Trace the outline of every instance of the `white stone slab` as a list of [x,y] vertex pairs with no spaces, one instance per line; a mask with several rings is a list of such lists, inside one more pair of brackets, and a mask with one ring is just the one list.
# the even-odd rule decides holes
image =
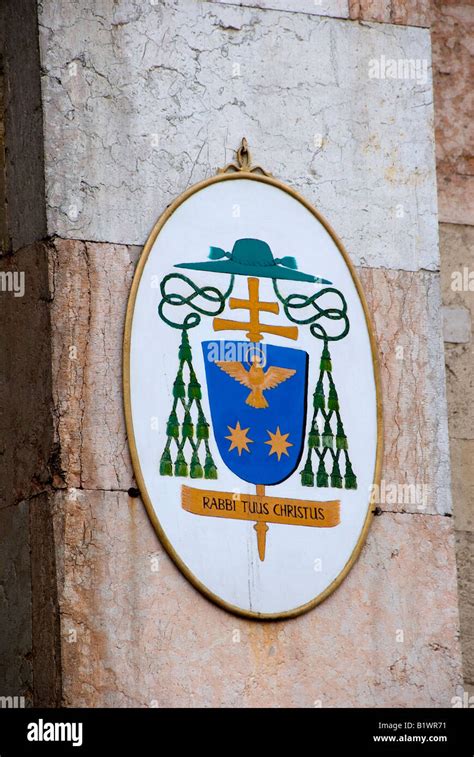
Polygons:
[[157,4],[124,2],[114,9],[104,0],[87,8],[46,0],[40,10],[49,233],[66,237],[102,241],[143,244],[156,217],[184,188],[210,175],[230,160],[243,135],[247,137],[256,160],[304,194],[333,223],[356,264],[409,270],[438,268],[431,80],[369,78],[370,59],[430,60],[430,42],[427,30],[381,24],[365,25],[336,19],[188,0]]
[[348,0],[210,0],[213,2],[238,6],[247,6],[262,9],[275,10],[279,10],[309,14],[342,18],[348,18],[349,14],[349,5]]

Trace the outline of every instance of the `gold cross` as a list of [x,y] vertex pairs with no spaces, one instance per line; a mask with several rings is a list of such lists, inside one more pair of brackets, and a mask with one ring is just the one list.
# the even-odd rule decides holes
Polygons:
[[241,322],[234,320],[218,318],[214,318],[213,325],[215,331],[226,330],[240,330],[249,329],[245,336],[252,342],[260,342],[263,338],[263,333],[269,333],[282,336],[294,340],[298,338],[298,327],[273,326],[260,323],[259,317],[261,312],[270,312],[275,314],[279,314],[279,304],[276,302],[265,302],[259,300],[259,278],[248,277],[248,288],[249,296],[248,300],[230,297],[229,303],[230,309],[244,309],[249,310],[249,322]]

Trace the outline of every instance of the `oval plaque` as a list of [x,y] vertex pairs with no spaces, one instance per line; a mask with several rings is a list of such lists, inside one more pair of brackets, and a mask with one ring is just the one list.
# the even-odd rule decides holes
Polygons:
[[332,229],[311,205],[289,187],[250,166],[247,153],[240,148],[239,164],[187,190],[162,214],[144,248],[134,278],[127,312],[124,347],[124,384],[127,431],[136,479],[151,521],[170,556],[195,587],[229,611],[256,618],[289,618],[316,606],[342,582],[358,556],[371,521],[371,486],[379,480],[381,452],[381,405],[374,338],[362,289],[347,255]]

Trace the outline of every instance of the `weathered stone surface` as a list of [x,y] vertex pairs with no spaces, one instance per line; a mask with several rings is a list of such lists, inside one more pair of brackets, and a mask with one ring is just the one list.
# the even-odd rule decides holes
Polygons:
[[459,595],[459,605],[464,678],[467,684],[474,685],[474,534],[470,531],[457,531],[456,536]]
[[[440,306],[440,285],[438,275],[429,273],[411,273],[382,270],[361,269],[359,273],[373,319],[379,348],[383,394],[384,426],[384,460],[382,476],[387,485],[394,484],[401,486],[402,501],[395,506],[381,502],[381,508],[444,514],[451,511],[449,454]],[[405,501],[414,495],[412,488],[408,491],[405,486],[416,487],[418,505]]]
[[474,386],[474,376],[473,372],[474,358],[473,342],[471,337],[470,343],[457,345],[447,344],[445,350],[447,374],[447,392],[449,412],[449,426],[451,435],[455,438],[474,438],[474,427],[472,421],[473,414],[472,393]]
[[54,497],[44,493],[29,501],[29,526],[31,550],[31,576],[29,580],[31,588],[31,608],[30,612],[32,631],[33,653],[32,657],[33,671],[33,705],[37,707],[56,707],[60,705],[62,681],[61,677],[60,618],[60,607],[58,601],[58,579],[59,573],[56,563],[58,552],[57,547],[62,536],[56,520],[56,529],[54,529],[53,514]]
[[[0,211],[0,228],[3,233],[0,242],[0,253],[14,251],[45,237],[46,225],[40,71],[36,0],[5,0],[0,5],[0,49],[2,53],[0,84],[3,88],[3,96],[5,140],[5,166],[1,161],[0,169],[4,174],[4,182],[0,181],[0,201],[6,199],[5,205]],[[5,195],[2,197],[2,183]]]
[[443,309],[443,337],[445,342],[456,344],[469,343],[471,336],[471,316],[469,310],[463,306],[445,306]]
[[445,344],[445,353],[447,372],[448,416],[450,432],[452,483],[454,524],[457,532],[458,547],[457,552],[459,595],[465,688],[474,684],[474,641],[473,628],[474,622],[473,603],[474,581],[473,558],[474,503],[474,412],[472,400],[474,388],[472,371],[474,364],[474,346],[472,334],[472,323],[474,319],[474,227],[465,225],[440,224],[441,271],[443,302],[451,308],[462,308],[469,316],[471,326],[470,341],[459,345]]
[[474,224],[474,90],[472,84],[474,77],[474,6],[464,0],[435,3],[432,32],[433,46],[433,63],[438,191],[440,220],[451,223]]
[[474,315],[474,227],[467,225],[446,224],[442,223],[439,227],[441,262],[441,276],[443,303],[448,306],[464,306]]
[[293,622],[260,624],[237,618],[212,605],[193,588],[163,552],[140,500],[132,500],[124,493],[74,491],[57,495],[56,510],[59,554],[64,704],[78,706],[230,706],[241,707],[284,706],[313,707],[319,699],[323,707],[355,705],[369,707],[449,706],[461,679],[454,552],[450,519],[437,516],[386,514],[376,518],[359,561],[339,589],[317,609]]
[[426,27],[430,26],[432,10],[430,0],[349,0],[350,18],[387,23],[400,24],[412,26],[422,26]]
[[450,437],[452,489],[454,524],[457,530],[474,532],[474,439],[458,439]]
[[58,485],[90,488],[127,489],[133,484],[123,417],[122,368],[122,341],[126,307],[137,252],[127,247],[70,241],[56,240],[52,261],[52,289],[54,293],[52,307],[54,399],[57,440],[59,444],[61,466],[65,477]]
[[257,161],[300,191],[327,217],[347,245],[354,261],[362,265],[409,269],[438,267],[431,85],[413,80],[382,80],[369,77],[369,60],[380,57],[429,59],[430,44],[428,31],[405,27],[359,25],[317,16],[184,0],[178,4],[126,3],[99,15],[93,11],[95,3],[63,4],[48,0],[42,4],[40,22],[45,120],[49,125],[45,141],[49,231],[60,236],[118,243],[143,243],[159,213],[184,189],[228,162],[244,134]]
[[349,14],[348,0],[240,0],[236,3],[235,0],[211,0],[211,2],[216,2],[224,4],[248,6],[255,8],[263,9],[289,11],[297,13],[310,14],[343,18],[347,18]]
[[41,242],[22,249],[14,255],[0,259],[0,271],[2,286],[0,293],[0,353],[2,362],[0,384],[0,508],[22,500],[43,489],[51,476],[53,441],[51,410],[51,334],[49,316],[48,247]]
[[[470,312],[471,324],[474,323],[474,227],[446,224],[440,224],[440,248],[442,259],[441,273],[442,281],[443,302],[446,306],[466,308]],[[447,390],[450,434],[452,438],[463,439],[474,439],[474,409],[472,399],[474,395],[474,341],[471,328],[471,337],[469,342],[455,345],[447,344],[445,348],[445,355],[447,371]]]
[[23,502],[17,505],[0,509],[0,529],[2,545],[0,551],[0,697],[24,697],[31,705],[32,667],[31,655],[32,647],[30,552],[28,502]]

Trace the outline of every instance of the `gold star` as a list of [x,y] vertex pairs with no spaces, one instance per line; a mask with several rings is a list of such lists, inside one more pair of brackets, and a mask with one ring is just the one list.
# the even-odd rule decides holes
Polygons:
[[249,427],[242,430],[238,421],[235,428],[228,426],[228,430],[230,431],[230,436],[224,437],[232,442],[229,448],[229,452],[230,451],[237,447],[239,456],[240,456],[243,449],[248,452],[250,451],[247,445],[254,441],[247,437],[247,432],[249,431]]
[[295,445],[286,441],[289,435],[289,433],[282,435],[278,426],[276,431],[273,435],[268,429],[267,432],[270,436],[270,440],[266,441],[265,444],[270,445],[271,449],[268,455],[277,454],[278,458],[278,461],[280,461],[282,454],[289,455],[287,448]]

